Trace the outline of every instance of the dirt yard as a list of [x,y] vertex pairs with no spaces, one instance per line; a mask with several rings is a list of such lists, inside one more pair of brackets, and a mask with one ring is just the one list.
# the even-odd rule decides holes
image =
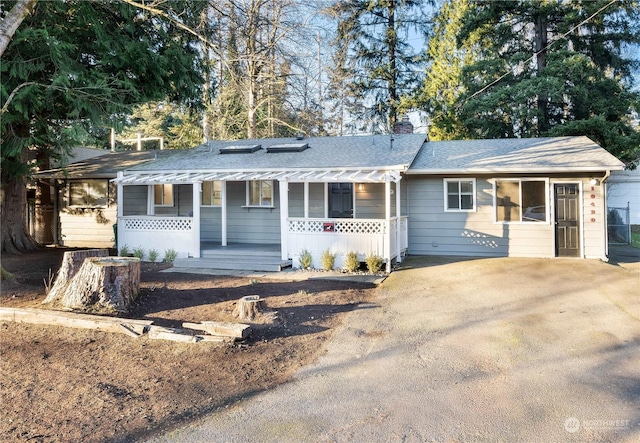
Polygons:
[[[298,368],[311,362],[324,352],[324,344],[344,313],[371,299],[374,287],[365,284],[314,280],[291,282],[276,280],[210,276],[160,272],[168,265],[142,263],[141,294],[128,317],[153,320],[159,326],[180,327],[183,321],[237,321],[232,315],[235,301],[246,295],[258,294],[265,298],[267,307],[277,311],[278,322],[255,326],[252,336],[244,342],[224,345],[209,343],[189,344],[87,330],[0,322],[0,434],[3,442],[129,442],[167,430],[200,416],[287,381]],[[64,249],[46,249],[18,256],[2,255],[2,266],[14,275],[16,279],[1,282],[0,306],[41,308],[50,269],[55,273],[60,265]]]

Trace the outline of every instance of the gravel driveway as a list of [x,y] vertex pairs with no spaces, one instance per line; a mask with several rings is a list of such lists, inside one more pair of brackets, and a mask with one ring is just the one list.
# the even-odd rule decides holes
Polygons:
[[410,258],[379,287],[377,300],[350,314],[329,344],[326,354],[315,364],[300,371],[292,382],[246,399],[195,424],[154,440],[158,442],[475,442],[640,442],[640,266],[623,267],[591,260],[535,259],[475,259]]

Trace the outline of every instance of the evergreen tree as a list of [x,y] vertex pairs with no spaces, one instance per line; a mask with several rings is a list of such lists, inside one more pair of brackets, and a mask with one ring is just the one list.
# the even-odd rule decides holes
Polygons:
[[625,57],[625,49],[640,43],[638,2],[634,0],[549,1],[484,1],[472,2],[463,19],[463,27],[458,36],[459,49],[478,41],[478,58],[461,71],[462,93],[457,100],[458,121],[465,129],[464,137],[479,138],[527,137],[558,135],[587,135],[624,160],[633,160],[640,152],[640,135],[631,125],[630,116],[638,109],[639,95],[632,90],[633,82],[631,74],[638,61]]
[[363,113],[360,117],[352,108],[351,116],[362,121],[359,129],[375,132],[385,132],[392,128],[402,110],[400,106],[401,97],[418,84],[417,58],[412,47],[407,41],[409,30],[414,28],[420,36],[429,27],[423,13],[424,0],[340,0],[328,10],[328,14],[338,20],[337,34],[335,42],[340,63],[334,75],[340,78],[333,81],[334,86],[340,83],[349,96],[359,99],[359,104],[354,100],[350,100],[349,106],[362,106]]
[[[2,148],[2,187],[1,192],[2,250],[10,253],[33,247],[33,241],[26,232],[24,211],[26,200],[25,180],[34,166],[32,155],[46,167],[48,158],[62,158],[70,147],[88,139],[92,128],[110,125],[114,115],[124,115],[134,104],[166,98],[178,101],[182,96],[191,100],[198,97],[200,80],[197,63],[197,54],[190,40],[167,22],[162,22],[145,12],[120,2],[68,1],[38,2],[32,14],[28,16],[17,30],[3,55],[0,70],[2,77],[1,94],[3,106],[0,124]],[[7,10],[12,2],[4,2]]]
[[411,103],[413,107],[424,110],[428,113],[430,122],[429,129],[429,140],[448,140],[460,138],[465,135],[465,129],[458,116],[456,105],[463,91],[462,69],[477,60],[479,40],[471,35],[459,45],[458,37],[463,25],[462,20],[469,8],[469,0],[447,0],[441,7],[434,21],[434,28],[429,40],[426,56],[428,65],[426,71],[424,82]]
[[183,105],[162,101],[146,103],[135,107],[130,117],[132,124],[120,135],[128,139],[135,138],[137,133],[147,136],[164,137],[164,149],[189,149],[203,142],[203,132],[200,113]]

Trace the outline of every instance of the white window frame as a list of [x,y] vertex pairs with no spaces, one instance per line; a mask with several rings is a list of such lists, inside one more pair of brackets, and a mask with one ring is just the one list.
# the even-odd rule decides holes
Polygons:
[[[222,194],[221,196],[223,186],[222,185],[223,182],[218,180],[212,181],[202,182],[201,206],[208,207],[220,207],[222,203]],[[208,182],[212,183],[211,190],[211,194],[209,195],[211,203],[204,203],[205,192],[204,190],[206,185],[204,184]],[[220,193],[220,197],[218,199],[219,203],[216,203],[216,192]]]
[[[163,184],[154,184],[153,193],[153,201],[155,207],[173,207],[175,198],[175,188],[173,184],[169,183]],[[165,201],[165,194],[164,186],[171,186],[171,198],[169,203]],[[156,187],[160,185],[163,189],[161,195],[161,201],[159,204],[156,200]]]
[[[500,224],[516,224],[539,225],[547,225],[551,223],[550,193],[549,178],[547,177],[543,178],[543,177],[527,177],[523,178],[493,178],[493,212],[494,222]],[[545,188],[545,216],[547,218],[543,221],[528,221],[523,219],[523,212],[522,203],[520,203],[520,220],[510,221],[499,221],[497,218],[497,182],[504,181],[517,182],[519,190],[519,201],[523,202],[522,193],[522,182],[544,182]]]
[[[274,180],[250,180],[246,182],[246,198],[244,207],[251,208],[274,208],[275,191],[274,186]],[[251,204],[251,182],[259,182],[260,196],[259,200],[260,204]],[[263,187],[265,182],[270,183],[271,187],[271,195],[269,204],[264,202],[265,198],[263,191]]]
[[[476,178],[443,178],[443,204],[445,212],[476,212],[477,208],[476,187]],[[458,192],[458,201],[460,208],[448,208],[448,184],[451,182],[457,182],[459,191],[461,189],[460,184],[462,182],[471,182],[472,188],[472,193],[466,193]],[[461,198],[462,195],[471,195],[472,199],[472,208],[468,209],[462,209]]]
[[[109,203],[109,180],[91,179],[79,181],[75,180],[67,182],[67,190],[68,206],[75,208],[107,208]],[[100,196],[99,199],[104,198],[106,204],[92,204],[87,201],[89,196],[91,196],[91,189],[95,189],[90,186],[96,182],[103,183],[106,187],[104,196]],[[82,187],[84,200],[83,204],[72,204],[72,192],[71,188],[79,185],[83,186]]]

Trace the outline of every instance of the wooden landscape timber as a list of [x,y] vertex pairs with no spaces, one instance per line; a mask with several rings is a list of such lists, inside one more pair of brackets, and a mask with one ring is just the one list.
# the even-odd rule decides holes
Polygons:
[[204,322],[196,323],[185,322],[181,324],[185,328],[194,329],[204,331],[211,335],[226,336],[234,338],[245,339],[250,335],[251,331],[250,325],[238,323],[230,323],[207,321],[202,321]]
[[23,323],[60,326],[84,329],[91,329],[108,332],[124,333],[133,337],[138,337],[146,332],[146,329],[154,322],[151,320],[143,320],[120,318],[86,314],[39,309],[21,308],[0,307],[0,321],[12,321],[18,323]]
[[[184,328],[194,325],[195,327],[190,329],[170,328],[153,325],[153,320],[145,320],[121,318],[41,309],[0,307],[0,321],[9,321],[13,322],[96,330],[106,332],[122,333],[134,338],[146,335],[150,339],[160,339],[188,343],[195,343],[204,342],[225,344],[248,337],[250,330],[250,326],[242,324],[209,322],[195,323],[183,323]],[[213,332],[209,334],[196,333],[196,330],[206,332],[219,330],[220,334]],[[210,325],[220,325],[215,327]]]
[[171,328],[152,325],[148,327],[148,337],[151,339],[160,339],[180,342],[189,343],[197,343],[202,341],[224,343],[230,343],[234,341],[234,338],[230,337],[222,336],[198,334],[194,334],[193,330],[182,329],[178,328]]

